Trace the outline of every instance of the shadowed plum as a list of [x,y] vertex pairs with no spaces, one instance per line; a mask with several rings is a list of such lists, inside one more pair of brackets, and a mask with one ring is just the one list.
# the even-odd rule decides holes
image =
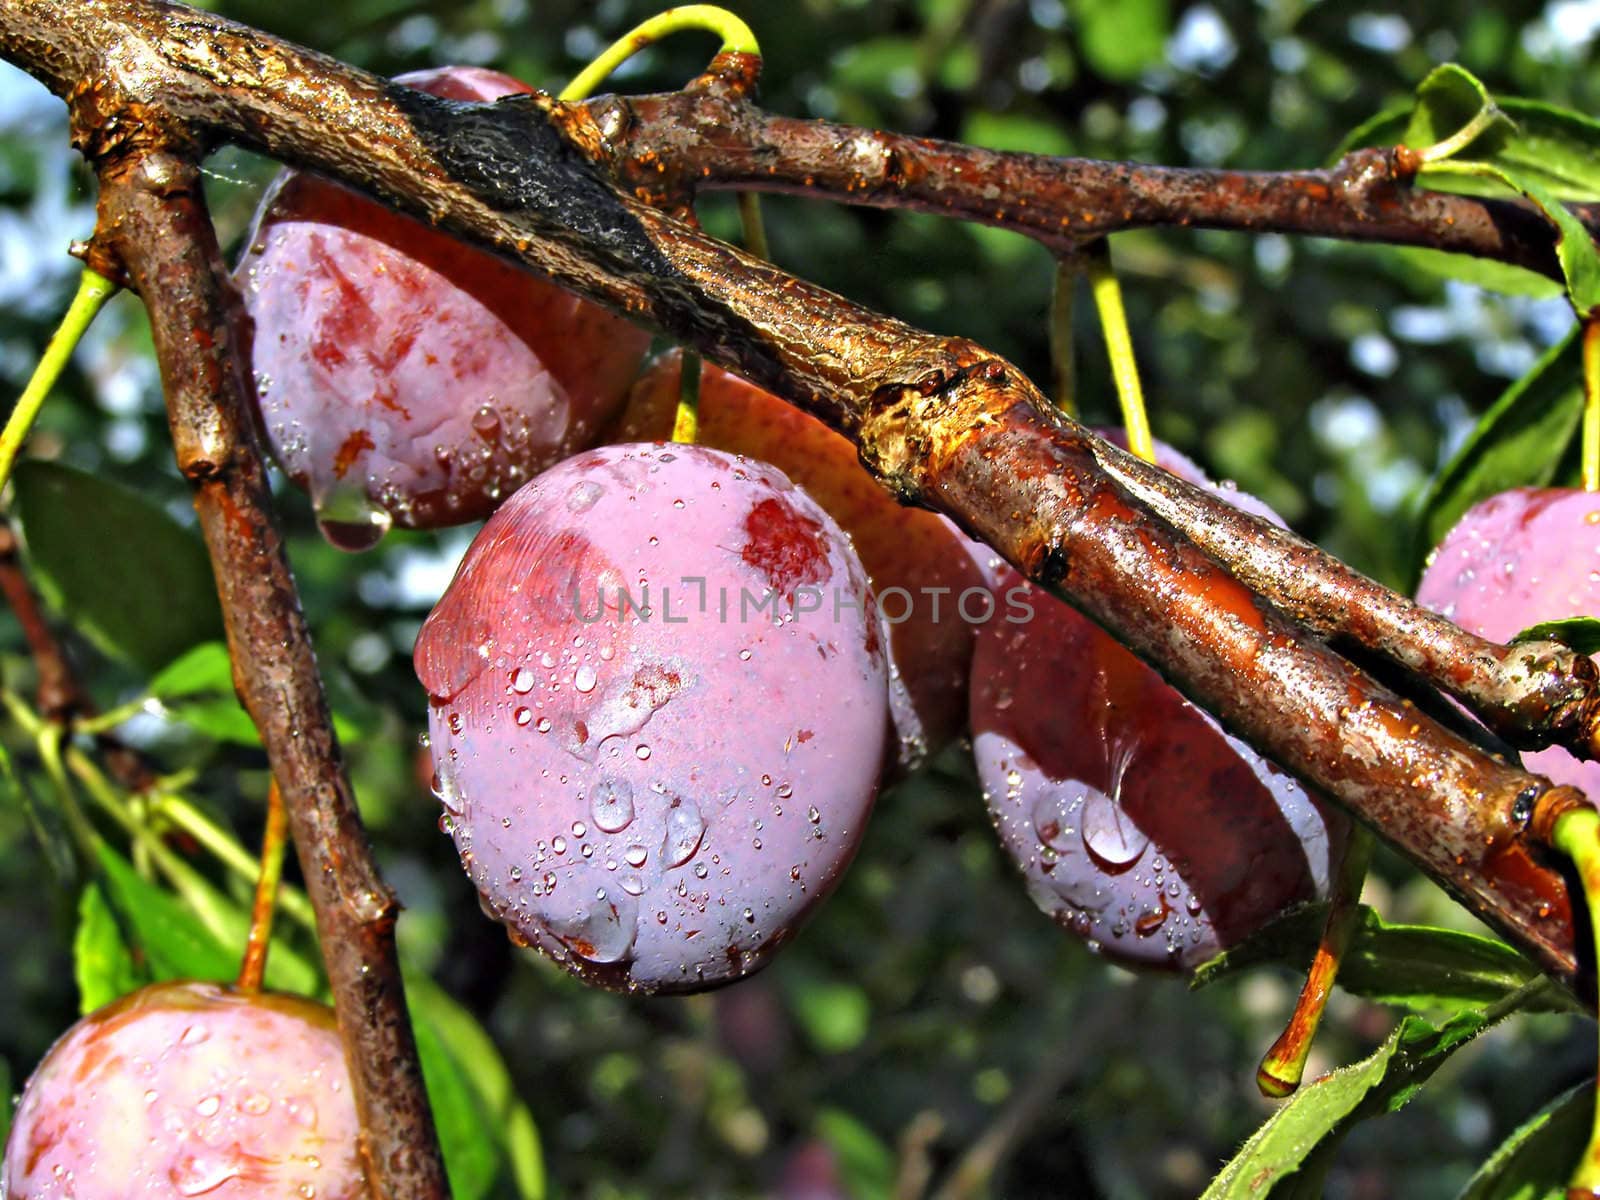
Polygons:
[[[314,174],[290,171],[280,175],[264,199],[236,274],[255,325],[252,356],[262,421],[277,458],[291,478],[308,490],[329,540],[349,550],[370,547],[392,524],[427,529],[479,519],[536,472],[590,443],[619,407],[649,340],[646,331],[522,269]],[[398,82],[456,101],[480,101],[532,90],[508,76],[477,68],[451,67],[399,77]]]
[[[1109,958],[1131,965],[1188,970],[1252,933],[1292,903],[1324,897],[1348,830],[1343,814],[1314,800],[1298,782],[1231,736],[1090,620],[1043,591],[1026,584],[1025,594],[1008,593],[1008,620],[986,626],[979,635],[973,670],[972,723],[978,771],[996,830],[1040,908]],[[1164,446],[1157,449],[1162,466],[1204,484],[1195,466]],[[1001,590],[1024,586],[1020,576],[1006,568]],[[1232,501],[1239,493],[1207,485]]]
[[145,987],[82,1019],[61,1037],[37,1067],[25,1088],[6,1147],[0,1192],[10,1200],[147,1200],[203,1196],[217,1200],[276,1200],[313,1195],[320,1200],[365,1200],[368,1191],[358,1155],[359,1126],[333,1010],[301,998],[270,994],[244,995],[209,983],[175,982]]
[[866,574],[835,522],[774,467],[696,445],[607,446],[566,460],[518,491],[485,525],[417,639],[415,666],[430,699],[430,740],[446,824],[484,904],[513,934],[591,982],[614,988],[680,992],[737,979],[760,965],[837,882],[862,836],[889,737],[884,657]]
[[[898,504],[860,463],[855,446],[823,423],[737,375],[705,363],[701,377],[697,442],[774,464],[833,517],[849,535],[876,593],[888,635],[891,709],[897,736],[899,766],[910,770],[964,729],[973,642],[978,623],[991,617],[990,582],[970,550],[975,545],[944,516]],[[635,384],[614,436],[620,442],[670,437],[678,398],[681,355],[676,350],[651,362]]]
[[[1600,615],[1600,495],[1569,488],[1521,488],[1493,496],[1468,510],[1433,552],[1418,587],[1417,601],[1467,630],[1502,643],[1534,624],[1562,618]],[[1559,746],[1521,755],[1524,766],[1557,782],[1579,787],[1592,798],[1600,798],[1600,764],[1580,760]]]

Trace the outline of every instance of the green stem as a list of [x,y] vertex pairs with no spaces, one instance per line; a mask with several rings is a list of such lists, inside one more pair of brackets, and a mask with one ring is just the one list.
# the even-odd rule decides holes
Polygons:
[[622,63],[651,44],[680,31],[701,30],[717,34],[723,39],[719,53],[742,53],[759,56],[760,52],[755,36],[749,26],[735,14],[714,5],[694,4],[669,9],[639,24],[616,41],[585,67],[559,95],[558,99],[568,102],[582,101]]
[[1467,147],[1481,134],[1486,131],[1502,113],[1492,102],[1481,108],[1474,118],[1455,133],[1437,143],[1417,151],[1417,157],[1422,163],[1431,164],[1448,158]]
[[[157,809],[160,816],[191,837],[228,869],[242,879],[253,880],[258,878],[259,864],[243,845],[210,819],[185,797],[174,793],[162,793],[157,800]],[[290,887],[280,887],[277,908],[309,930],[315,930],[315,915],[303,891]]]
[[1600,314],[1592,312],[1585,317],[1582,341],[1582,360],[1585,403],[1582,430],[1582,479],[1584,491],[1600,492]]
[[[1551,845],[1572,860],[1580,876],[1591,929],[1600,950],[1600,812],[1588,807],[1570,809],[1556,820],[1550,839]],[[1568,1195],[1600,1196],[1600,1104],[1597,1105],[1589,1142],[1570,1180]]]
[[771,255],[758,194],[751,192],[739,192],[737,200],[745,248],[752,254],[762,259],[770,261]]
[[679,398],[671,440],[678,443],[691,444],[696,442],[698,434],[698,413],[702,363],[700,354],[686,350],[681,354]]
[[1119,282],[1112,267],[1108,243],[1102,239],[1086,249],[1086,265],[1092,293],[1101,324],[1120,404],[1130,452],[1149,462],[1155,462],[1154,448]]
[[1075,374],[1075,350],[1073,336],[1074,299],[1078,280],[1083,273],[1082,257],[1076,254],[1067,254],[1057,260],[1049,318],[1049,344],[1052,366],[1054,399],[1058,409],[1068,417],[1077,417]]
[[47,776],[55,792],[68,829],[88,862],[96,861],[99,836],[79,805],[70,781],[62,765],[63,731],[59,725],[42,717],[31,709],[21,697],[7,689],[0,692],[0,699],[11,717],[35,744]]
[[8,481],[17,456],[45,400],[59,378],[79,341],[104,304],[117,290],[117,285],[85,267],[78,288],[60,324],[47,345],[33,374],[0,433],[0,489]]

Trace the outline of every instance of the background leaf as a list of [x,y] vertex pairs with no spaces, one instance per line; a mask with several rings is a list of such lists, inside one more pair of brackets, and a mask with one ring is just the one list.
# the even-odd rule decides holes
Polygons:
[[1479,421],[1457,453],[1436,475],[1421,505],[1414,569],[1418,575],[1427,556],[1472,505],[1510,488],[1546,486],[1553,480],[1583,415],[1579,329],[1575,327],[1543,355],[1534,368],[1511,385]]
[[1595,1100],[1595,1083],[1587,1080],[1565,1091],[1512,1133],[1483,1164],[1460,1194],[1457,1200],[1564,1200],[1570,1174],[1583,1150],[1591,1125]]
[[222,636],[222,623],[213,578],[202,542],[141,496],[96,476],[54,463],[25,460],[14,473],[15,507],[23,530],[32,576],[51,603],[105,652],[152,673],[194,643]]

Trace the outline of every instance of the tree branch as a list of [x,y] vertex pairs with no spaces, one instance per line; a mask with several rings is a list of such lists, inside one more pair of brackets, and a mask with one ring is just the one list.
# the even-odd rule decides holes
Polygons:
[[148,307],[180,469],[190,481],[221,597],[236,687],[258,729],[283,796],[308,892],[311,896],[364,1136],[364,1157],[373,1194],[386,1200],[423,1200],[448,1194],[408,1016],[392,931],[399,906],[372,861],[337,746],[303,614],[270,504],[263,460],[254,436],[239,304],[202,200],[197,165],[190,157],[158,149],[160,131],[146,125],[131,152],[103,160],[95,252],[120,264]]

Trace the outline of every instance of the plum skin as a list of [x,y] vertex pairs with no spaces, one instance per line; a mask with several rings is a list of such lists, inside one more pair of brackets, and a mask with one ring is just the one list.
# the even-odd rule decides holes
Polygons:
[[[979,776],[997,832],[1040,909],[1109,958],[1129,966],[1189,970],[1247,937],[1292,904],[1325,896],[1349,828],[1346,817],[1312,797],[1298,782],[1228,734],[1098,626],[1061,601],[1030,585],[1016,603],[1033,615],[987,626],[980,632],[973,666],[972,725]],[[1160,465],[1270,516],[1259,501],[1209,483],[1190,461],[1158,443]],[[997,586],[1021,586],[1021,577],[1007,567]]]
[[[889,733],[884,655],[865,574],[839,527],[776,468],[693,444],[606,446],[568,459],[520,490],[487,522],[419,636],[414,661],[430,700],[430,740],[446,822],[484,905],[513,935],[591,983],[623,990],[685,991],[731,982],[761,965],[835,885],[858,844],[873,800]],[[744,609],[746,591],[771,607]]]
[[299,997],[270,994],[245,995],[213,984],[185,981],[150,985],[88,1015],[63,1034],[36,1068],[23,1093],[6,1149],[0,1192],[11,1200],[134,1200],[201,1195],[222,1200],[264,1200],[313,1194],[321,1200],[366,1200],[367,1188],[358,1153],[359,1129],[351,1086],[332,1010]]
[[[331,540],[347,549],[365,548],[393,524],[428,529],[480,519],[537,471],[591,442],[620,405],[650,338],[646,331],[510,263],[314,174],[285,171],[264,197],[235,275],[256,328],[252,352],[262,426],[285,473],[310,492]],[[511,77],[478,68],[449,67],[402,76],[396,81],[452,100],[484,100],[532,90]]]
[[[855,445],[817,419],[739,376],[707,362],[701,367],[697,442],[775,464],[835,518],[850,537],[887,614],[892,597],[897,604],[887,629],[891,712],[897,736],[897,768],[911,772],[958,735],[965,726],[968,688],[976,625],[960,616],[958,604],[990,583],[981,563],[988,555],[941,514],[899,504],[864,468]],[[678,402],[681,354],[674,350],[649,363],[632,386],[626,407],[607,440],[633,441],[670,436]]]
[[[1600,495],[1570,488],[1518,488],[1490,497],[1466,511],[1429,557],[1416,593],[1417,600],[1470,632],[1497,642],[1506,642],[1524,629],[1544,621],[1600,614]],[[1523,766],[1560,784],[1575,785],[1592,797],[1600,797],[1600,764],[1581,760],[1559,746],[1522,754]]]

